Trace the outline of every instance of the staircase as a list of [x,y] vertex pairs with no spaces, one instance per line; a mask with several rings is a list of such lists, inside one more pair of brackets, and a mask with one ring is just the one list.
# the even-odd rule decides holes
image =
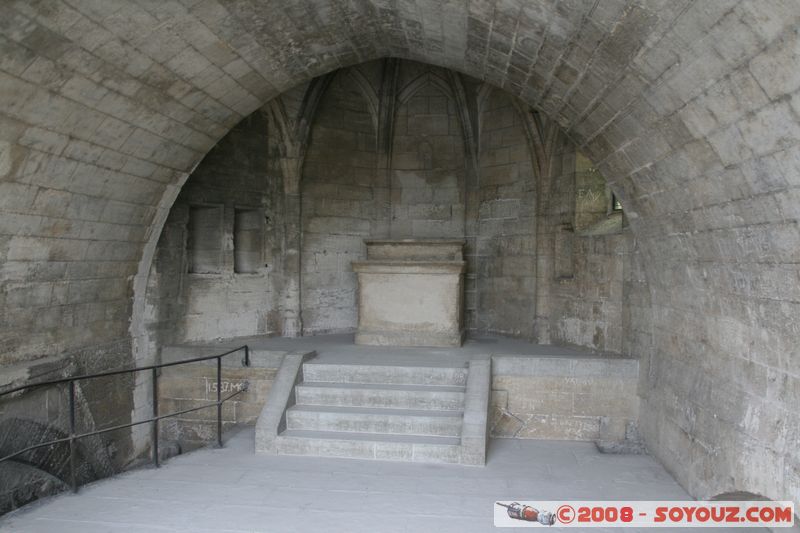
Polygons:
[[[484,464],[489,386],[488,361],[477,361],[460,368],[425,366],[349,364],[333,364],[318,362],[300,362],[285,401],[280,402],[295,362],[284,360],[257,426],[257,451],[277,454],[441,463]],[[275,401],[284,407],[278,421]],[[290,367],[280,376],[286,364]]]

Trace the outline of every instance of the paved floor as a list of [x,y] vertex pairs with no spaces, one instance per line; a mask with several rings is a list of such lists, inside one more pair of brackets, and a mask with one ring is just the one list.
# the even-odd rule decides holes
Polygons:
[[[171,354],[173,358],[181,359],[199,355],[198,347],[210,353],[217,353],[246,344],[253,350],[286,351],[317,351],[316,362],[337,363],[403,364],[423,366],[461,366],[467,361],[475,359],[486,359],[493,356],[543,357],[593,359],[601,358],[630,359],[620,355],[594,351],[580,347],[544,345],[531,343],[523,340],[489,335],[468,338],[461,347],[407,347],[354,345],[353,334],[335,334],[295,338],[258,336],[254,337],[243,337],[215,342],[189,343],[180,345],[181,350]],[[238,364],[238,359],[234,357],[224,361],[229,364]]]
[[0,518],[0,532],[56,532],[63,533],[179,531],[184,532],[244,532],[409,533],[413,532],[460,533],[497,531],[492,523],[494,501],[503,499],[544,500],[691,499],[659,464],[648,456],[599,454],[591,443],[493,439],[486,468],[301,457],[255,455],[253,451],[253,430],[249,427],[227,438],[225,449],[206,449],[176,457],[160,468],[133,471],[84,487],[78,495],[66,494],[41,501]]

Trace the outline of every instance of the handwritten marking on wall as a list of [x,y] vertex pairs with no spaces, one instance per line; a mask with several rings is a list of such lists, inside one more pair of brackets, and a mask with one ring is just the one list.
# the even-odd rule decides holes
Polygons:
[[[245,381],[236,381],[222,380],[220,384],[220,392],[224,393],[233,392],[238,392],[244,389],[245,385]],[[204,377],[206,393],[217,393],[217,384],[215,379],[205,378]]]

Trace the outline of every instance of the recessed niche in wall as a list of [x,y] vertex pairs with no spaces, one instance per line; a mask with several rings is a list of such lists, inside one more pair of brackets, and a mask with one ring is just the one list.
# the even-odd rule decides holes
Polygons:
[[220,273],[222,266],[222,223],[223,207],[218,205],[193,205],[189,210],[187,251],[188,259],[188,273]]
[[252,209],[236,208],[234,218],[234,273],[256,273],[262,265],[263,233],[263,213],[261,209]]
[[556,280],[566,280],[574,278],[574,262],[573,258],[574,250],[574,228],[569,224],[562,224],[557,230],[555,236],[554,249],[555,259],[554,263],[555,273]]
[[575,217],[574,224],[575,230],[579,232],[591,226],[607,216],[609,203],[608,190],[604,177],[582,153],[577,152],[575,163]]
[[617,212],[617,211],[621,212],[623,209],[621,203],[617,197],[614,193],[611,193],[611,211],[613,212]]
[[622,207],[619,201],[609,187],[604,177],[596,167],[581,153],[577,151],[575,165],[575,181],[576,189],[574,226],[577,236],[596,236],[620,233],[623,227]]

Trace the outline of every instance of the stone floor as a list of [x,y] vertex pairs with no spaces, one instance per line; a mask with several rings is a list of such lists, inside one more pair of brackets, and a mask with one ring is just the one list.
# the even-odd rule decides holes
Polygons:
[[0,518],[0,532],[56,532],[63,533],[179,531],[184,532],[264,532],[389,533],[412,532],[461,533],[493,531],[493,503],[502,499],[537,500],[581,499],[586,500],[691,500],[662,467],[647,455],[601,455],[591,443],[492,439],[486,467],[475,467],[300,457],[255,455],[253,451],[253,429],[248,427],[228,437],[225,449],[206,449],[174,458],[159,469],[139,469],[84,487],[78,495],[64,494],[36,503]]
[[[523,340],[491,335],[468,338],[461,347],[407,347],[354,345],[353,334],[331,334],[296,338],[259,336],[253,337],[242,337],[214,342],[189,343],[164,349],[174,358],[185,358],[207,353],[217,353],[246,344],[254,351],[317,351],[315,362],[336,363],[403,364],[422,366],[429,364],[435,366],[460,366],[471,359],[484,359],[494,356],[588,358],[599,358],[628,359],[628,357],[576,347],[535,344]],[[238,358],[229,358],[226,362],[230,364],[238,364]]]

